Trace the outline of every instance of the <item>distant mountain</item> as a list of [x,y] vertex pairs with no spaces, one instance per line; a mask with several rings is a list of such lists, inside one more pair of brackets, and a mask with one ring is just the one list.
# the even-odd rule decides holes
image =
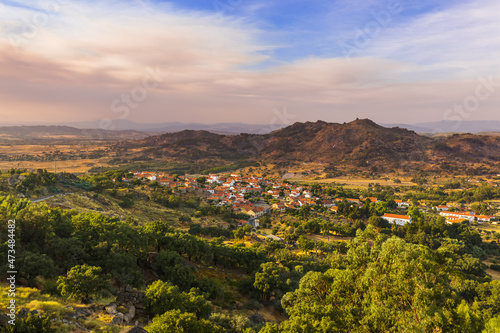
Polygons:
[[361,167],[384,166],[398,167],[404,164],[411,163],[429,164],[447,162],[495,162],[500,159],[500,136],[482,136],[467,134],[457,134],[442,138],[432,138],[420,135],[413,131],[398,127],[389,128],[381,126],[368,119],[358,119],[352,122],[341,124],[320,121],[316,122],[296,123],[290,126],[262,135],[243,134],[239,135],[221,135],[208,132],[187,130],[175,133],[168,133],[132,142],[124,142],[117,145],[121,148],[134,148],[131,158],[146,159],[178,158],[184,160],[222,159],[227,160],[256,159],[274,162],[318,162]]
[[[112,130],[131,130],[152,132],[165,133],[176,132],[184,130],[203,130],[215,133],[224,134],[239,134],[243,133],[258,134],[265,134],[270,132],[275,129],[284,127],[284,125],[272,125],[246,124],[237,122],[231,123],[219,123],[213,124],[191,123],[171,122],[161,123],[137,123],[122,119],[110,121],[107,129]],[[81,122],[65,123],[60,125],[65,125],[78,128],[86,128],[99,129],[102,124],[98,121],[93,122]]]
[[[68,122],[55,124],[27,123],[6,124],[3,126],[50,126],[54,125],[71,127],[81,129],[102,129],[117,131],[129,130],[156,133],[168,133],[179,132],[185,130],[202,130],[219,134],[240,134],[244,133],[253,134],[267,134],[277,129],[284,128],[286,125],[245,124],[240,122],[207,124],[197,123],[168,122],[162,123],[138,123],[123,119],[112,120],[107,124],[102,121]],[[435,122],[426,122],[414,124],[407,124],[399,123],[395,124],[385,123],[379,125],[390,128],[395,127],[403,128],[414,131],[418,133],[435,134],[440,133],[469,133],[500,132],[500,121],[448,121],[444,120]],[[107,125],[106,127],[102,127],[102,125]]]
[[113,131],[86,129],[82,129],[66,126],[4,126],[0,128],[0,140],[11,141],[27,141],[32,140],[41,141],[52,141],[56,140],[61,141],[75,140],[79,141],[86,140],[123,140],[142,139],[152,134],[131,130]]
[[455,121],[441,120],[443,121],[431,122],[425,122],[412,125],[406,124],[382,124],[382,126],[389,127],[395,127],[395,126],[412,130],[418,133],[472,133],[495,132],[500,132],[500,121]]

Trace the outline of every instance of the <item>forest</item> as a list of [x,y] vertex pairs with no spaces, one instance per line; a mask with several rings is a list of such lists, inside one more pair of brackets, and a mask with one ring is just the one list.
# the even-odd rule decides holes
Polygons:
[[[284,242],[269,240],[247,246],[241,240],[252,234],[248,228],[217,232],[193,225],[187,231],[175,228],[162,221],[151,221],[140,226],[98,213],[85,213],[38,204],[9,195],[0,198],[0,216],[3,221],[16,220],[18,284],[39,288],[46,294],[89,304],[103,298],[111,298],[126,286],[145,292],[144,320],[147,332],[455,332],[497,332],[500,325],[500,282],[486,274],[483,259],[500,254],[496,242],[484,242],[478,232],[471,229],[467,223],[448,225],[440,217],[429,221],[419,209],[412,211],[416,222],[402,227],[387,224],[377,216],[377,206],[367,204],[353,212],[349,206],[339,206],[340,213],[349,216],[355,221],[345,233],[353,236],[350,241],[330,243],[308,239],[306,235],[343,230],[335,220],[325,222],[304,211],[300,225],[291,225],[294,232],[286,234]],[[17,326],[9,326],[5,331],[22,332],[22,327],[45,327],[41,330],[48,333],[52,329],[46,315],[38,317],[19,318]],[[6,256],[9,248],[7,224],[1,224],[2,263],[8,263]],[[264,307],[272,307],[281,314],[282,320],[265,320],[257,314]],[[172,205],[172,194],[159,193],[154,198],[165,195],[165,205]],[[257,315],[251,320],[241,313],[242,309],[254,311]],[[177,198],[174,206],[190,202]],[[205,209],[203,214],[217,214],[221,212]],[[94,331],[113,331],[113,326]],[[218,274],[201,274],[208,271]]]

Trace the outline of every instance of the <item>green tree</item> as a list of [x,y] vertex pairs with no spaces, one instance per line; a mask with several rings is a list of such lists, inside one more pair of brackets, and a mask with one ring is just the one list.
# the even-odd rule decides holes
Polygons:
[[250,231],[252,227],[250,225],[246,225],[243,227],[241,227],[233,231],[234,235],[235,238],[239,240],[243,239],[245,237],[246,233]]
[[105,289],[109,288],[109,276],[102,274],[102,268],[83,264],[85,265],[78,265],[74,267],[69,271],[67,273],[66,277],[62,276],[58,277],[58,289],[61,293],[61,295],[78,300],[87,301],[92,297],[99,295]]
[[182,290],[189,290],[191,286],[195,279],[192,269],[184,265],[184,261],[178,253],[174,251],[166,251],[164,250],[159,252],[157,256],[155,261],[155,265],[161,275],[162,279],[167,280],[178,286]]
[[410,244],[396,237],[391,238],[384,242],[375,241],[373,246],[369,245],[368,241],[377,237],[370,226],[363,232],[358,231],[358,235],[350,244],[346,258],[338,257],[332,264],[332,268],[323,273],[319,272],[309,272],[301,279],[299,289],[284,296],[281,303],[290,317],[279,326],[280,332],[407,332],[458,331],[459,324],[455,324],[455,330],[450,330],[450,322],[458,317],[452,297],[448,271],[429,248],[421,245]]
[[374,210],[377,215],[382,215],[388,211],[388,206],[386,202],[382,201],[379,201],[374,204]]
[[415,221],[418,220],[422,220],[424,217],[423,212],[417,207],[413,206],[408,209],[408,211],[407,215],[411,216]]
[[45,254],[41,254],[27,251],[23,251],[19,257],[17,265],[21,276],[27,279],[29,286],[33,286],[34,280],[37,276],[42,276],[46,278],[50,278],[57,275],[56,268],[53,260]]
[[223,333],[224,331],[222,328],[205,319],[197,319],[196,315],[192,313],[181,312],[180,310],[176,309],[174,310],[170,310],[154,318],[153,319],[152,323],[145,327],[145,330],[150,333]]
[[315,245],[313,240],[308,239],[308,238],[301,235],[298,239],[298,245],[299,249],[307,254],[314,249]]
[[256,289],[260,291],[263,296],[269,298],[273,295],[277,295],[281,296],[285,292],[287,291],[287,285],[286,283],[289,270],[288,268],[273,262],[269,262],[261,264],[260,271],[255,274],[255,280],[253,285]]
[[367,221],[367,223],[377,228],[388,228],[390,225],[388,221],[384,219],[379,216],[374,215],[370,217],[369,217]]
[[146,289],[146,300],[145,302],[146,308],[154,314],[163,314],[165,311],[178,309],[184,312],[190,312],[194,313],[201,318],[208,318],[211,312],[211,308],[204,297],[198,293],[194,288],[189,293],[181,292],[178,287],[168,282],[157,280]]

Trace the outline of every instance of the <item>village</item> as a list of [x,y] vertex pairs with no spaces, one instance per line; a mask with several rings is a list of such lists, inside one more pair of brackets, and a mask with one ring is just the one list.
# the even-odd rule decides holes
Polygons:
[[[362,207],[367,200],[371,203],[381,202],[375,197],[362,197],[357,198],[339,197],[330,197],[325,194],[316,194],[311,185],[292,184],[286,181],[272,181],[256,176],[236,174],[210,174],[206,176],[181,176],[169,174],[152,172],[137,172],[133,172],[133,178],[142,181],[156,182],[159,186],[168,187],[180,194],[191,193],[198,195],[209,203],[215,206],[223,207],[235,213],[242,213],[251,217],[246,221],[240,221],[238,225],[240,227],[250,224],[253,228],[259,228],[259,218],[274,211],[282,212],[298,210],[305,205],[314,210],[314,207],[323,207],[333,214],[337,212],[339,203],[347,203],[353,206]],[[419,203],[418,208],[425,212],[434,212],[445,218],[448,224],[459,223],[465,221],[473,223],[495,223],[495,216],[476,214],[471,210],[463,210],[471,207],[453,203],[431,207]],[[405,214],[413,204],[396,198],[394,202],[396,206],[392,213],[386,212],[381,217],[390,223],[402,226],[412,222],[412,217]],[[220,227],[229,229],[229,224],[223,222]],[[124,182],[131,181],[124,178]]]

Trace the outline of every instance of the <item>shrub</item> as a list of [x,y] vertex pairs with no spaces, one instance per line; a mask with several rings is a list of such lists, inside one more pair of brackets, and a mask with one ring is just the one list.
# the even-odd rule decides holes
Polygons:
[[490,264],[490,269],[497,271],[500,271],[500,265],[498,264],[492,264],[491,266]]

